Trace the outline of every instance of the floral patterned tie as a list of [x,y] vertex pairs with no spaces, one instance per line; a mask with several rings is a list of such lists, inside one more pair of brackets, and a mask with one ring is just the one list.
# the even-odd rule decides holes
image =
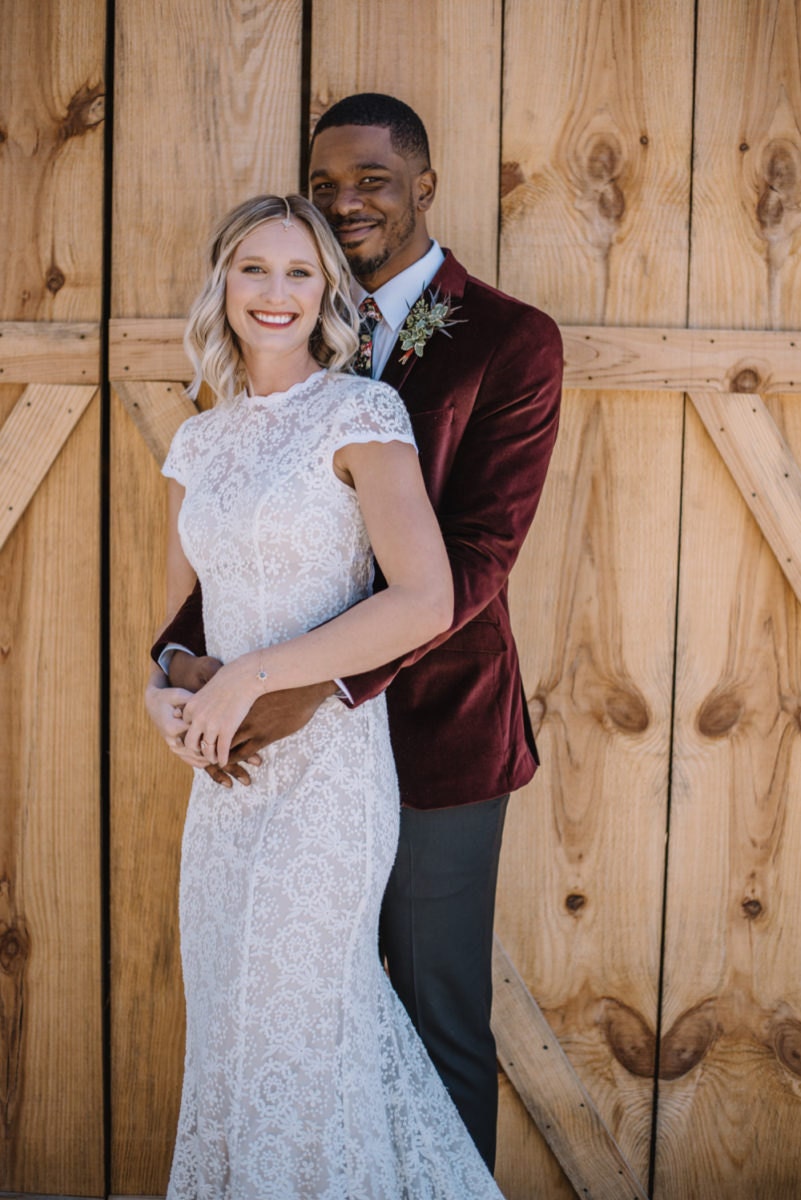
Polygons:
[[360,321],[359,336],[359,347],[353,360],[353,368],[356,373],[363,376],[370,377],[372,373],[372,355],[374,330],[382,319],[382,315],[372,296],[366,296],[359,306]]

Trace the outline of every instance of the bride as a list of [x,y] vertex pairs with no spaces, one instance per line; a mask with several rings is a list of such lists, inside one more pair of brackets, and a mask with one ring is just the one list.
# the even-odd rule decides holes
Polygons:
[[[301,197],[260,196],[246,202],[223,218],[212,241],[210,273],[190,316],[186,345],[196,367],[194,394],[204,380],[216,395],[215,408],[192,417],[178,430],[163,469],[169,480],[168,617],[200,578],[208,654],[226,664],[183,707],[177,753],[196,769],[181,849],[180,923],[187,1020],[185,1076],[168,1200],[488,1200],[500,1195],[379,964],[376,933],[381,899],[397,846],[399,802],[383,695],[352,709],[333,693],[303,730],[265,749],[249,787],[218,788],[202,767],[227,760],[234,732],[258,695],[364,671],[400,656],[449,627],[452,614],[451,576],[439,529],[426,496],[406,408],[394,389],[346,371],[358,344],[347,267],[326,221]],[[374,557],[388,585],[372,594]]]

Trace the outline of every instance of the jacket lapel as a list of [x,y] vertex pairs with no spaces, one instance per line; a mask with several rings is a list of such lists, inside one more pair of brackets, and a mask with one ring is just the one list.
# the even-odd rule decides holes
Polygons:
[[[450,251],[446,249],[444,261],[425,293],[438,291],[440,298],[445,299],[454,307],[458,307],[462,302],[468,273],[457,261]],[[382,381],[400,391],[413,368],[424,360],[413,352],[404,364],[400,362],[404,355],[399,337],[392,350],[381,377]]]

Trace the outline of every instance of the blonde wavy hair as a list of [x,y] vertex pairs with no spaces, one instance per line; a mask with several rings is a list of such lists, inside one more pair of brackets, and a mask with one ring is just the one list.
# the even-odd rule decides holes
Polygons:
[[309,201],[296,193],[286,196],[260,195],[241,203],[222,218],[212,236],[209,252],[209,273],[201,291],[191,308],[184,337],[184,348],[194,368],[194,377],[187,390],[190,396],[195,397],[204,381],[219,400],[230,400],[247,385],[247,378],[238,340],[226,317],[226,280],[235,251],[244,238],[263,222],[291,217],[306,228],[312,239],[326,283],[317,324],[309,340],[309,350],[320,366],[335,370],[345,368],[358,348],[358,313],[350,298],[350,272],[343,254],[326,221]]

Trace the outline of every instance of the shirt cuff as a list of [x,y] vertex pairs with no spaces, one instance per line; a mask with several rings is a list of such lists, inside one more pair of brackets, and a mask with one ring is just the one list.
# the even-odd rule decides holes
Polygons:
[[158,659],[158,665],[167,676],[169,676],[169,670],[171,659],[175,651],[180,650],[195,657],[194,653],[179,643],[168,643],[162,651]]

